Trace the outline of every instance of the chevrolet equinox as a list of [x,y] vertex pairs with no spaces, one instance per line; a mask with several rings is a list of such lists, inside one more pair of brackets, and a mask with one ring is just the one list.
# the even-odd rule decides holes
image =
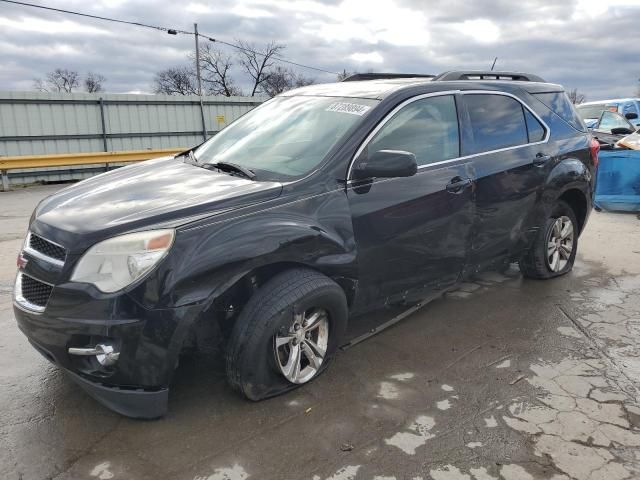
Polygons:
[[177,155],[131,165],[76,183],[43,200],[35,209],[18,263],[13,305],[19,327],[42,355],[62,368],[90,395],[118,413],[139,418],[156,418],[166,414],[170,381],[184,349],[213,342],[223,347],[229,384],[250,400],[260,400],[301,386],[321,374],[345,339],[349,322],[355,318],[369,318],[368,330],[389,319],[371,313],[402,306],[405,310],[451,288],[478,272],[517,261],[524,277],[547,280],[572,270],[579,238],[589,217],[598,149],[561,87],[525,73],[457,71],[435,76],[363,74],[339,83],[308,86],[281,94],[247,113],[201,145]]

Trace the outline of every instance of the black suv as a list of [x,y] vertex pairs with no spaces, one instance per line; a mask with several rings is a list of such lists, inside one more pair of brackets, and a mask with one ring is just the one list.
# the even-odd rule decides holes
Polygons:
[[224,349],[229,383],[252,401],[283,393],[319,376],[346,337],[348,323],[365,318],[366,331],[388,322],[394,308],[408,309],[480,271],[517,261],[525,277],[545,279],[571,271],[579,235],[589,217],[597,148],[561,87],[529,74],[501,72],[449,72],[432,78],[372,74],[335,84],[316,85],[287,92],[257,107],[203,144],[174,157],[161,158],[122,168],[75,184],[42,201],[35,210],[18,264],[14,305],[18,324],[38,352],[65,369],[91,396],[116,411],[132,417],[155,418],[166,413],[169,384],[181,353],[188,347],[219,342]]

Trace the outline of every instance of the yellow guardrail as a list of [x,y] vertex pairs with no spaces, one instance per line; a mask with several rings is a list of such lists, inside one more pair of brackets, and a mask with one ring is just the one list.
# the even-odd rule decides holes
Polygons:
[[171,149],[141,150],[109,152],[99,152],[49,155],[28,155],[0,157],[0,170],[4,170],[53,167],[108,163],[135,162],[177,153],[186,149],[183,148],[173,148]]
[[174,154],[185,150],[185,148],[172,148],[170,149],[138,150],[127,151],[105,152],[76,153],[70,154],[40,155],[0,156],[0,170],[2,177],[2,184],[3,190],[8,190],[8,179],[7,172],[10,170],[36,168],[46,168],[51,167],[117,163],[144,161],[150,159]]

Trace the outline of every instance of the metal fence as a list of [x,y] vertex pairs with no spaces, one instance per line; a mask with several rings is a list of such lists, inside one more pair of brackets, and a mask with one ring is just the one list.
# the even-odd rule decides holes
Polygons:
[[[17,92],[0,92],[0,156],[118,151],[152,149],[162,149],[191,146],[202,142],[204,138],[213,135],[229,123],[261,103],[265,99],[252,97],[203,97],[202,106],[198,96],[185,96],[112,94]],[[33,182],[40,180],[52,181],[85,178],[100,171],[104,171],[105,166],[85,166],[61,167],[33,170],[13,170],[8,174],[12,184]]]

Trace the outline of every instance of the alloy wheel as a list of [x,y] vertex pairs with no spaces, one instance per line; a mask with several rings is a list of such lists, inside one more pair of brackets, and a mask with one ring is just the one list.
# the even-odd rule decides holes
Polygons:
[[556,219],[548,235],[547,244],[547,264],[550,270],[554,272],[560,272],[565,268],[571,256],[574,246],[574,229],[573,224],[570,218],[566,216],[562,216]]
[[280,371],[287,380],[296,384],[306,383],[317,374],[325,358],[329,337],[329,319],[326,310],[319,308],[311,308],[302,313],[294,315],[293,321],[288,330],[277,334],[274,338],[274,346],[276,361]]

